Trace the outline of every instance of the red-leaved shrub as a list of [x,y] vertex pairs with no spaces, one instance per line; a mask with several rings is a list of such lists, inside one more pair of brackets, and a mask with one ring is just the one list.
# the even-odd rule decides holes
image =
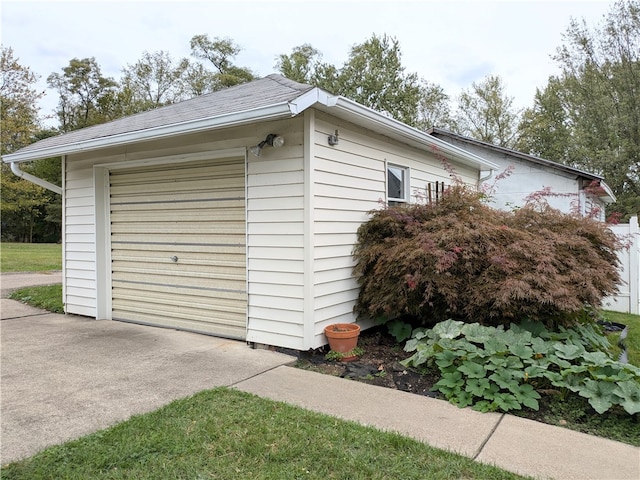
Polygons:
[[372,218],[360,227],[354,254],[356,265],[354,272],[361,286],[356,313],[376,318],[390,319],[407,316],[427,324],[451,318],[488,325],[508,324],[526,318],[542,321],[550,328],[571,325],[580,317],[586,305],[599,306],[603,298],[616,292],[619,280],[616,237],[605,225],[591,219],[564,214],[547,206],[529,206],[510,212],[496,210],[483,203],[477,193],[460,186],[452,186],[438,203],[391,207],[371,212]]

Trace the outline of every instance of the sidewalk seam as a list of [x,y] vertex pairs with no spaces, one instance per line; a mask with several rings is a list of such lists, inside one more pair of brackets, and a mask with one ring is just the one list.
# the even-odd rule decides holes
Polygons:
[[[45,311],[41,313],[35,313],[26,315],[3,318],[0,318],[0,321],[4,321],[24,318],[31,317],[46,315],[53,314],[57,314],[52,312]],[[63,314],[58,314],[59,315],[65,315]]]
[[239,380],[235,382],[228,385],[226,386],[229,388],[234,388],[239,385],[239,384],[252,379],[283,366],[288,366],[292,364],[295,360],[294,361],[272,367],[245,378]]
[[497,429],[500,424],[504,418],[506,414],[507,413],[502,413],[500,417],[494,426],[488,434],[475,453],[471,458],[475,461],[482,452],[482,451]]

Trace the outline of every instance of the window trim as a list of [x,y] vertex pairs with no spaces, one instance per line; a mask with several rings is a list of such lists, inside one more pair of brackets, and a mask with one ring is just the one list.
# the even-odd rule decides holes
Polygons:
[[[406,204],[410,203],[410,198],[409,194],[410,188],[410,169],[409,167],[389,162],[385,162],[385,192],[386,200],[388,205]],[[402,180],[403,184],[402,186],[403,194],[402,198],[389,197],[389,177],[391,167],[401,171],[403,176]]]

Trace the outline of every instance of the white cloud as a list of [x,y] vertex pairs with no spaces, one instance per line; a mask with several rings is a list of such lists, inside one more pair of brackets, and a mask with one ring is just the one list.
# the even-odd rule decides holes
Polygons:
[[[229,37],[244,48],[237,61],[260,75],[272,74],[277,55],[290,52],[294,46],[308,42],[321,51],[325,61],[340,65],[347,58],[350,47],[366,40],[373,34],[388,34],[399,39],[406,68],[432,82],[440,84],[452,97],[490,73],[500,75],[519,106],[531,106],[536,87],[544,87],[548,77],[557,71],[550,57],[559,45],[571,18],[585,18],[590,26],[594,26],[610,8],[611,1],[321,1],[161,1],[72,2],[54,1],[23,1],[2,2],[2,44],[13,48],[22,63],[41,75],[41,88],[46,88],[45,78],[52,72],[60,72],[72,58],[95,57],[106,75],[118,78],[122,67],[138,60],[144,51],[166,50],[174,57],[190,56],[189,40],[193,35],[206,33],[211,37]],[[58,101],[52,91],[43,102],[43,113],[49,113]]]

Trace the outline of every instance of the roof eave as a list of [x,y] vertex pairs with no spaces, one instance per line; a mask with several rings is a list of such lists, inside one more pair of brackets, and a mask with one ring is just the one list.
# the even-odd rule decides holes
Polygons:
[[615,195],[612,190],[605,181],[600,181],[600,187],[605,191],[605,195],[600,195],[599,198],[604,202],[608,204],[617,202],[617,199]]
[[498,165],[477,155],[473,154],[392,118],[388,117],[360,104],[341,96],[327,96],[319,100],[319,104],[326,106],[329,111],[335,109],[339,112],[356,117],[371,129],[401,141],[412,143],[424,147],[429,147],[435,155],[440,153],[461,163],[482,169],[499,169]]
[[120,145],[152,140],[179,135],[190,134],[217,128],[236,126],[261,120],[267,120],[290,117],[295,115],[289,102],[283,102],[263,107],[219,116],[203,118],[186,122],[177,123],[82,141],[24,152],[18,152],[1,156],[4,163],[17,163],[94,150]]

